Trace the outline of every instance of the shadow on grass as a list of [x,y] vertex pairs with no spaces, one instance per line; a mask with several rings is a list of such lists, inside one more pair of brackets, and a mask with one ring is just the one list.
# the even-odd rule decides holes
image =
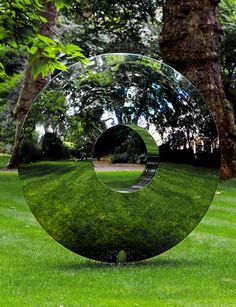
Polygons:
[[59,263],[51,265],[49,263],[48,266],[54,269],[61,271],[77,271],[87,269],[129,269],[150,267],[163,268],[179,268],[194,267],[203,264],[203,259],[169,259],[157,258],[153,258],[153,259],[136,262],[128,263],[124,265],[119,265],[112,263],[106,263],[90,260],[84,259],[86,260],[76,263]]

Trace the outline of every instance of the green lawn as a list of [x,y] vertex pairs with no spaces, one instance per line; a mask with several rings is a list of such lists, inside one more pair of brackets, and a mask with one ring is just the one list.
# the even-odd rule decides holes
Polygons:
[[80,254],[96,260],[104,260],[110,262],[116,262],[116,256],[120,250],[125,250],[127,257],[127,261],[134,261],[149,258],[166,250],[178,243],[188,235],[205,213],[212,198],[218,181],[218,177],[214,170],[199,168],[188,165],[180,165],[168,163],[162,163],[157,174],[145,188],[133,193],[119,193],[109,189],[99,181],[93,169],[91,161],[42,161],[26,165],[20,172],[26,198],[35,217],[51,236],[63,245]]
[[143,172],[142,170],[127,170],[119,171],[115,170],[117,171],[106,171],[102,172],[100,171],[96,173],[98,178],[106,185],[110,188],[114,190],[119,191],[119,190],[124,191],[128,190],[131,186],[136,184],[138,181]]
[[35,220],[26,204],[22,195],[20,182],[15,172],[0,172],[0,273],[0,307],[23,306],[77,306],[81,307],[116,306],[159,306],[236,306],[236,179],[221,183],[218,188],[221,194],[216,195],[213,203],[203,220],[191,234],[176,247],[157,257],[138,263],[121,266],[110,265],[89,260],[67,250],[51,239]]
[[9,159],[9,155],[0,153],[0,169],[5,168],[5,167],[7,164]]

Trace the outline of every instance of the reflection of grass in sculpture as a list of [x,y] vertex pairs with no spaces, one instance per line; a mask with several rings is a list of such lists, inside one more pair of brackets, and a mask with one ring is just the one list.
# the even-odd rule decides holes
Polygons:
[[116,253],[122,249],[126,251],[128,260],[136,260],[151,256],[172,246],[186,236],[206,210],[209,199],[204,195],[211,195],[215,188],[215,182],[206,169],[199,169],[189,166],[169,164],[162,164],[156,178],[146,188],[135,193],[125,194],[114,192],[108,189],[96,179],[96,175],[91,167],[91,162],[40,162],[28,166],[20,172],[24,180],[24,186],[25,194],[35,215],[40,222],[49,232],[55,238],[61,243],[75,251],[93,258],[115,261]]
[[21,185],[16,172],[0,172],[0,282],[1,286],[0,301],[0,306],[83,306],[114,306],[114,307],[139,305],[143,307],[158,306],[234,306],[236,299],[236,286],[235,282],[236,270],[235,262],[236,214],[236,179],[221,183],[217,189],[223,193],[215,196],[213,204],[200,224],[189,237],[175,248],[155,258],[139,263],[126,266],[116,266],[90,261],[72,253],[56,244],[41,228],[31,214],[22,196]]
[[137,183],[143,171],[141,170],[124,170],[120,171],[116,170],[116,171],[104,171],[97,172],[97,177],[106,185],[110,188],[116,190],[126,190],[132,186],[133,185]]

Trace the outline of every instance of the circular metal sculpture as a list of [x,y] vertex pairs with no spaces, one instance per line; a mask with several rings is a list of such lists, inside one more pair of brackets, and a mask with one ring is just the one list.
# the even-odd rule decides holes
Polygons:
[[20,149],[20,177],[23,181],[24,195],[36,219],[51,236],[65,247],[79,254],[92,259],[110,262],[129,262],[142,260],[159,254],[171,248],[185,238],[195,227],[203,217],[212,200],[218,181],[220,158],[217,129],[211,113],[196,88],[184,77],[172,68],[160,62],[146,57],[130,54],[106,54],[89,59],[87,65],[76,64],[54,78],[33,103],[25,122]]

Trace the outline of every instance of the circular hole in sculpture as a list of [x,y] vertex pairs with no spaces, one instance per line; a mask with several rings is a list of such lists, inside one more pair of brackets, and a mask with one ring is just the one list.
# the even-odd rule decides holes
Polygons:
[[120,193],[128,193],[135,192],[143,188],[151,181],[157,170],[159,162],[158,149],[155,141],[149,133],[144,129],[140,127],[132,125],[117,125],[106,130],[98,139],[94,147],[93,156],[93,161],[94,169],[99,180],[109,188]]

